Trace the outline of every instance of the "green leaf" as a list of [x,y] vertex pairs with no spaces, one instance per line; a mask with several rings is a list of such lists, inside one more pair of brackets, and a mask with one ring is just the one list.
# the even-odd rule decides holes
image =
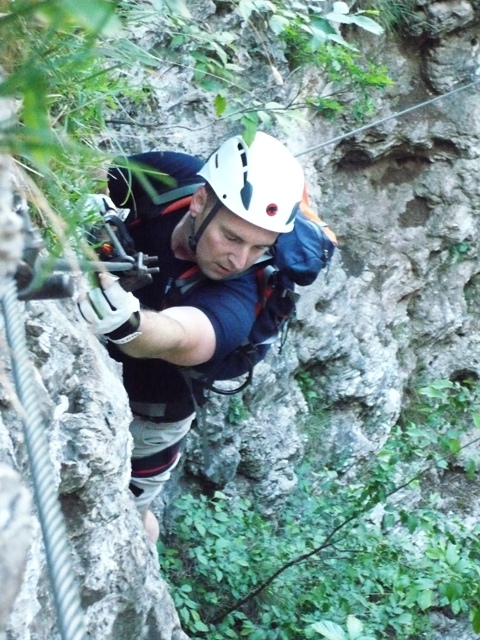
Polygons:
[[419,394],[434,398],[443,398],[443,393],[440,392],[446,389],[450,389],[455,385],[449,380],[438,380],[426,387],[419,389]]
[[277,36],[284,32],[286,28],[290,23],[290,21],[284,17],[276,14],[269,19],[268,24],[271,31]]
[[333,3],[333,12],[341,14],[345,14],[345,15],[349,13],[349,7],[346,2],[340,1],[338,1]]
[[349,636],[349,640],[355,640],[361,633],[363,629],[363,624],[359,619],[352,615],[348,615],[346,625],[347,623],[347,631]]
[[458,615],[462,609],[462,605],[463,601],[461,600],[457,600],[451,603],[451,605],[452,613],[453,611],[454,615]]
[[465,471],[468,479],[470,479],[470,480],[474,478],[476,473],[476,464],[474,459],[473,458],[469,458],[466,463],[465,467]]
[[240,0],[237,7],[237,11],[243,19],[244,21],[248,21],[251,15],[255,8],[255,3],[251,0]]
[[46,83],[41,71],[32,66],[25,72],[23,95],[23,119],[26,126],[33,132],[40,133],[44,133],[49,132],[50,128],[47,116],[47,112]]
[[197,521],[194,521],[194,525],[198,532],[202,537],[205,536],[206,532],[206,530],[205,526],[201,523]]
[[434,594],[432,590],[423,590],[420,594],[417,600],[419,607],[423,610],[425,610],[432,606],[434,599]]
[[330,35],[329,34],[328,38],[330,41],[335,42],[352,51],[357,51],[356,47],[348,43],[340,34],[335,33]]
[[472,624],[472,628],[475,633],[480,633],[480,609],[475,609],[473,615]]
[[463,588],[460,583],[451,581],[445,587],[445,595],[450,603],[460,599],[463,594]]
[[351,24],[355,18],[352,16],[346,15],[342,13],[338,13],[332,11],[324,16],[327,21],[331,22],[345,24]]
[[250,113],[249,115],[244,115],[241,119],[241,123],[243,127],[242,137],[247,145],[250,145],[253,141],[257,130],[257,126],[258,122],[253,120]]
[[458,561],[460,557],[457,550],[457,546],[451,543],[448,543],[445,556],[446,562],[451,566],[455,565]]
[[312,25],[311,32],[312,36],[310,42],[310,46],[313,52],[318,50],[320,46],[324,44],[332,35],[336,35],[334,31],[328,32],[324,29],[322,25],[318,24],[319,25]]
[[227,105],[227,101],[225,97],[219,94],[217,94],[214,100],[214,104],[215,110],[217,116],[221,116],[224,112]]
[[383,35],[384,31],[383,27],[372,19],[365,16],[359,15],[354,15],[352,21],[352,23],[361,28],[376,35]]
[[474,413],[473,412],[472,417],[475,427],[480,428],[480,414],[478,413]]
[[195,553],[195,555],[197,560],[202,564],[206,566],[210,565],[208,559],[200,550]]
[[195,630],[202,632],[207,632],[209,631],[209,627],[204,623],[200,620],[199,620],[195,622],[194,626]]
[[237,564],[244,567],[248,567],[250,566],[248,561],[242,558],[238,558],[235,560]]
[[396,622],[399,624],[403,624],[408,625],[412,624],[412,614],[408,612],[406,612],[401,614],[396,618]]
[[338,624],[328,621],[322,621],[312,624],[311,628],[325,637],[329,640],[348,640],[346,635],[342,628]]
[[310,34],[313,30],[321,32],[326,36],[337,33],[335,29],[331,26],[325,18],[321,17],[315,17],[311,19],[311,26],[309,30]]
[[82,0],[82,3],[77,0],[63,0],[62,5],[62,9],[67,10],[71,17],[71,19],[89,31],[96,33],[102,32],[104,35],[113,36],[120,30],[121,26],[120,20],[115,14],[115,7],[113,3],[105,0]]
[[192,17],[190,12],[186,5],[185,0],[165,0],[165,3],[171,12],[180,16],[186,19],[190,19]]

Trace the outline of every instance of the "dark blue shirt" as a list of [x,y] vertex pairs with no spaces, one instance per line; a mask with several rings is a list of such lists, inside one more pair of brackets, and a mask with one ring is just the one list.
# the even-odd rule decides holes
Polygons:
[[[168,306],[175,280],[185,273],[194,264],[175,257],[171,248],[171,236],[174,228],[188,211],[188,207],[162,215],[163,206],[154,204],[155,193],[163,193],[173,188],[199,182],[199,178],[196,174],[204,163],[196,157],[172,152],[152,152],[133,156],[128,159],[175,177],[175,184],[168,184],[159,176],[148,175],[148,184],[131,170],[118,167],[110,170],[109,181],[110,196],[116,205],[131,208],[131,213],[127,222],[138,221],[129,229],[137,250],[151,256],[158,256],[160,273],[154,274],[152,283],[134,292],[144,308],[160,310]],[[212,360],[200,367],[202,371],[215,370],[226,356],[245,341],[255,320],[255,309],[258,297],[254,273],[250,272],[232,279],[223,281],[203,280],[193,287],[192,291],[174,299],[177,306],[193,306],[204,312],[213,325],[216,338],[216,348]],[[131,400],[142,402],[174,403],[177,407],[171,419],[180,419],[192,412],[193,406],[189,400],[190,392],[177,366],[160,359],[138,359],[128,357],[112,345],[109,353],[123,364],[124,385]]]

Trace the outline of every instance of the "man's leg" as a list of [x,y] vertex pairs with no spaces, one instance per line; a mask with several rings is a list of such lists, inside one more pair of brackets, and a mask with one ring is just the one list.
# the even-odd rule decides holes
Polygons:
[[132,454],[132,471],[130,488],[135,497],[136,505],[142,515],[143,522],[149,538],[153,543],[157,541],[159,533],[159,527],[156,518],[149,507],[162,490],[172,471],[177,465],[180,459],[180,450],[181,442],[189,430],[194,417],[194,413],[186,419],[172,423],[157,423],[143,418],[135,417],[130,427],[134,442],[134,448]]
[[158,521],[156,517],[151,510],[147,509],[141,512],[143,524],[147,534],[148,539],[155,544],[159,538],[159,534],[160,530]]

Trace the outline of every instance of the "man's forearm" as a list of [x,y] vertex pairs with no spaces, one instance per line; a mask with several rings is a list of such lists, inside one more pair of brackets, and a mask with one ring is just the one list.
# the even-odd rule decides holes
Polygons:
[[121,351],[134,358],[159,358],[183,366],[193,366],[206,361],[212,357],[215,349],[215,335],[211,323],[201,311],[192,307],[176,307],[160,312],[141,310],[139,331],[140,335],[130,342],[118,346]]
[[172,307],[159,312],[140,309],[140,304],[137,298],[122,288],[117,280],[102,272],[99,276],[101,286],[90,290],[78,304],[80,312],[86,321],[90,323],[96,333],[104,335],[126,354],[135,358],[158,358],[182,366],[194,366],[207,361],[214,355],[216,347],[216,337],[214,327],[205,313],[196,307]]

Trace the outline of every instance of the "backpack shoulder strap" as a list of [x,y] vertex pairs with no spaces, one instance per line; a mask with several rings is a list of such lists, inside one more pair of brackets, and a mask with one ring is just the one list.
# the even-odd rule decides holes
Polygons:
[[203,185],[205,183],[195,183],[174,189],[158,195],[151,200],[157,205],[167,204],[167,206],[151,215],[147,216],[144,218],[135,218],[128,226],[132,228],[140,226],[144,221],[150,221],[159,217],[179,210],[185,207],[189,207],[192,200],[192,197],[197,188]]
[[[208,279],[206,275],[202,272],[197,264],[195,264],[187,270],[176,279],[174,283],[176,291],[182,296],[189,292],[194,287],[198,284]],[[250,272],[254,272],[256,279],[258,292],[266,290],[266,283],[276,269],[272,265],[273,258],[267,255],[261,257],[246,271],[241,274],[242,276]],[[263,298],[260,302],[263,304]]]
[[[156,195],[153,199],[154,204],[159,205],[170,203],[179,200],[192,195],[199,187],[205,185],[204,181],[188,185],[167,191],[165,193]],[[163,213],[167,213],[167,209],[161,212]]]
[[176,279],[174,284],[177,292],[182,296],[188,292],[194,287],[198,284],[207,279],[207,278],[196,264],[195,264],[186,271]]

